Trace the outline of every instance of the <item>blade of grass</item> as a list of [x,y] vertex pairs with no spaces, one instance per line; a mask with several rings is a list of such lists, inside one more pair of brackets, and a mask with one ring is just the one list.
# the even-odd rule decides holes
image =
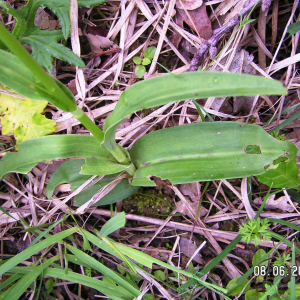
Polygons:
[[126,218],[125,219],[125,214],[126,213],[122,212],[118,214],[117,214],[103,225],[99,233],[99,236],[104,237],[108,236],[108,235],[117,230],[125,226]]
[[[300,103],[299,103],[297,104],[296,104],[286,109],[282,110],[281,115],[282,115],[295,108],[300,105]],[[278,118],[278,114],[276,114],[266,122],[265,126],[269,125],[272,121],[273,120],[277,118]]]
[[119,285],[121,286],[136,297],[140,296],[140,292],[137,290],[119,275],[102,264],[92,257],[88,255],[82,251],[70,245],[66,245],[67,249],[75,255],[79,260],[82,259],[87,265],[93,269],[97,270],[104,275],[109,277],[110,278]]
[[[30,246],[31,247],[34,245],[44,237],[48,237],[52,235],[48,235],[48,231],[49,232],[57,225],[63,222],[67,215],[66,214],[63,218],[58,221],[54,223],[50,226],[46,230],[42,232],[28,245],[27,250]],[[26,231],[31,231],[36,230],[33,228],[27,228]],[[44,224],[40,226],[43,226],[48,224]],[[39,225],[38,227],[40,227]]]
[[170,265],[166,263],[160,261],[142,252],[120,244],[116,243],[112,241],[109,243],[114,243],[114,247],[112,248],[102,240],[96,237],[87,231],[84,230],[84,232],[91,243],[92,243],[103,250],[121,259],[123,258],[118,253],[122,253],[123,257],[125,255],[131,258],[135,261],[151,269],[153,264],[154,263],[161,266],[173,271],[180,273],[189,278],[193,278],[201,284],[206,287],[212,290],[221,295],[226,299],[231,300],[222,293],[226,293],[228,291],[221,287],[212,285],[212,284],[203,281],[189,272],[184,271]]
[[296,225],[284,220],[273,218],[268,218],[269,221],[274,223],[278,223],[289,227],[299,232],[300,232],[300,227],[299,227]]
[[11,287],[4,293],[0,295],[0,300],[4,299],[17,300],[18,300],[25,291],[33,282],[43,271],[46,268],[51,265],[54,261],[59,259],[59,256],[54,256],[38,266],[37,266],[29,273],[24,276],[15,284]]
[[269,132],[271,134],[275,132],[278,132],[286,126],[292,122],[300,116],[300,111],[298,111],[283,122],[277,126]]
[[[295,276],[291,276],[290,286],[291,294],[291,299],[296,299],[296,289],[295,280]],[[292,259],[291,266],[296,266],[295,257],[296,256],[295,253],[295,245],[293,242],[292,253]]]
[[34,255],[47,247],[55,243],[56,243],[78,231],[78,227],[74,227],[54,235],[39,243],[31,247],[26,249],[20,253],[13,257],[3,264],[0,268],[0,275],[1,275],[8,271],[13,267],[25,260],[33,255]]
[[83,275],[70,271],[66,275],[63,270],[55,268],[47,268],[43,274],[50,277],[57,278],[71,282],[77,283],[83,285],[93,288],[104,294],[112,299],[117,300],[121,300],[126,299],[131,300],[133,299],[132,294],[128,292],[120,286],[113,285],[103,281]]
[[22,274],[14,274],[11,276],[6,280],[0,284],[0,291],[1,291],[9,285],[15,281],[19,279],[24,275]]
[[[284,243],[291,248],[293,248],[293,243],[280,235],[271,231],[270,230],[270,234],[271,236],[279,241]],[[296,245],[295,247],[295,251],[300,255],[300,250]]]

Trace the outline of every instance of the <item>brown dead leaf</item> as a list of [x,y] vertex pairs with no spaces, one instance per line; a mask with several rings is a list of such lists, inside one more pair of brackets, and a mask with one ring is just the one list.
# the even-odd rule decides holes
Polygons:
[[77,80],[73,79],[67,84],[68,89],[71,91],[74,96],[78,94],[76,86],[76,81]]
[[[184,203],[183,201],[178,201],[180,202],[176,202],[176,206],[177,212],[178,212],[186,216],[187,216],[192,219],[194,218],[191,213],[187,207]],[[197,214],[196,213],[198,206],[198,202],[189,202],[190,207],[191,207],[195,214]],[[208,210],[202,206],[201,207],[199,216],[201,217],[206,215]]]
[[198,8],[203,5],[203,0],[178,0],[176,4],[177,8],[182,9],[190,10],[194,10]]
[[[185,255],[189,258],[191,258],[193,254],[194,254],[197,249],[197,248],[193,241],[187,238],[181,237],[183,238],[180,238],[179,246],[180,244],[180,249],[184,254]],[[193,259],[193,261],[198,262],[196,263],[202,264],[204,263],[202,259],[201,259],[199,254],[197,254]]]
[[200,184],[197,182],[193,182],[195,183],[181,184],[179,187],[179,189],[183,195],[187,196],[191,197],[190,198],[193,202],[198,201],[199,201],[201,195],[200,192]]
[[34,22],[36,26],[43,30],[52,30],[59,29],[60,26],[59,21],[52,19],[52,17],[46,12],[45,11],[43,7],[38,7]]
[[[183,21],[187,24],[194,30],[199,33],[200,37],[204,39],[209,39],[212,35],[212,30],[211,23],[207,14],[205,4],[201,3],[204,1],[200,1],[194,0],[196,1],[181,1],[177,1],[177,6],[175,18],[175,22],[179,27],[184,28]],[[182,38],[181,34],[179,32],[175,32],[172,36],[171,41],[177,49],[179,45]],[[188,11],[189,16],[188,17],[185,11]]]
[[187,12],[183,9],[179,9],[178,7],[178,12],[181,16],[184,22],[188,25],[199,34],[201,38],[205,39],[209,39],[212,35],[212,30],[211,23],[207,14],[206,8],[205,4],[199,7],[192,10],[188,10]]
[[[289,199],[287,196],[283,196],[275,200],[275,195],[271,195],[267,200],[265,206],[266,209],[275,210],[275,209],[279,209],[285,212],[292,212],[294,211],[294,207],[290,204]],[[254,200],[254,204],[259,205],[263,204],[262,203],[262,199],[259,197]],[[294,205],[297,206],[297,204]]]
[[90,44],[91,50],[95,53],[102,53],[104,49],[106,49],[112,46],[113,44],[112,40],[111,42],[107,37],[105,37],[98,35],[94,35],[89,33],[85,35],[87,37]]

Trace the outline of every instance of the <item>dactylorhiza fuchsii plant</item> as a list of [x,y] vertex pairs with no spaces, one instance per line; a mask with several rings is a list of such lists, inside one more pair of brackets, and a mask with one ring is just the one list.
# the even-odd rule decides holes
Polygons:
[[[170,74],[162,75],[134,84],[123,92],[114,110],[106,120],[102,132],[77,105],[71,92],[61,83],[45,71],[10,33],[0,23],[0,39],[12,53],[0,49],[0,82],[20,95],[36,100],[46,100],[60,109],[72,113],[93,135],[52,135],[28,140],[20,143],[18,152],[7,153],[0,162],[0,179],[12,172],[27,174],[38,162],[66,158],[73,158],[60,166],[51,177],[47,189],[47,194],[50,199],[55,186],[63,182],[73,183],[72,188],[85,181],[93,175],[106,176],[89,189],[78,195],[76,206],[88,201],[80,212],[93,205],[101,205],[116,202],[129,196],[142,186],[155,186],[153,176],[159,177],[164,180],[168,180],[173,184],[257,176],[261,182],[274,187],[297,187],[299,182],[296,163],[297,148],[292,143],[278,140],[269,135],[260,126],[234,122],[200,122],[156,131],[148,134],[138,140],[128,152],[115,142],[115,134],[118,127],[127,117],[140,110],[182,100],[214,97],[268,94],[286,95],[286,90],[280,82],[270,79],[255,76],[217,72],[191,72],[174,75]],[[92,196],[102,187],[101,200]],[[66,176],[65,169],[73,171]]]

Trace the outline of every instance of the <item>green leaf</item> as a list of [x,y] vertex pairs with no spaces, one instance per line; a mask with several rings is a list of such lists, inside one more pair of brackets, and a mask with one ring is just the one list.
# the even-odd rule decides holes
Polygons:
[[[248,283],[246,280],[243,285],[237,285],[236,283],[239,278],[235,278],[231,280],[230,280],[226,287],[226,288],[228,291],[227,296],[231,296],[236,294],[240,294],[245,287]],[[243,293],[248,290],[249,290],[250,286],[248,285]]]
[[14,172],[26,174],[38,163],[42,161],[46,161],[64,158],[78,157],[85,158],[96,158],[102,161],[101,171],[103,175],[116,173],[120,168],[119,164],[116,163],[110,152],[101,148],[97,139],[93,136],[81,135],[57,135],[53,136],[46,136],[25,141],[19,144],[19,151],[13,153],[11,152],[6,154],[0,162],[0,179],[9,173]]
[[[81,67],[85,67],[83,61],[78,57],[68,48],[57,42],[63,38],[68,39],[70,32],[69,5],[69,1],[53,0],[29,0],[27,4],[17,9],[13,9],[5,5],[4,1],[0,1],[0,6],[4,8],[7,12],[15,17],[17,21],[17,23],[13,31],[13,35],[23,43],[30,45],[32,48],[32,55],[38,62],[50,72],[51,72],[53,67],[52,62],[53,56]],[[40,30],[34,23],[36,13],[38,8],[46,6],[56,14],[62,27],[62,31],[58,30],[51,31],[47,30]]]
[[236,96],[242,96],[264,94],[276,94],[281,95],[287,93],[281,82],[257,76],[217,72],[189,72],[179,74],[168,74],[155,77],[136,83],[123,92],[114,110],[106,120],[104,126],[104,130],[105,136],[102,145],[111,151],[117,148],[115,140],[115,134],[118,127],[122,121],[135,112],[144,109],[159,106],[171,102],[189,99],[195,99],[211,97]]
[[298,32],[299,30],[300,32],[300,21],[296,22],[288,26],[287,32],[291,35],[292,35]]
[[265,293],[261,292],[257,291],[259,290],[253,289],[251,290],[249,290],[245,295],[245,300],[258,300],[265,295],[263,294]]
[[142,62],[142,65],[146,66],[144,65],[148,65],[152,62],[151,61],[149,58],[144,58]]
[[293,188],[297,190],[300,190],[300,181],[298,175],[299,171],[296,160],[294,158],[293,160],[286,162],[281,163],[276,169],[270,170],[261,175],[257,176],[257,179],[262,183],[270,187],[277,188]]
[[99,234],[101,237],[105,237],[112,233],[113,232],[125,226],[126,218],[125,219],[125,214],[126,213],[122,212],[118,214],[117,214],[103,225],[99,233]]
[[[81,159],[74,159],[65,162],[58,167],[54,172],[51,177],[47,185],[47,195],[48,199],[50,199],[56,186],[63,183],[71,183],[71,189],[74,191],[85,182],[90,178],[90,175],[84,175],[79,173],[81,169],[82,165],[84,165],[85,160]],[[98,206],[110,204],[120,201],[130,196],[137,191],[140,187],[134,187],[129,184],[128,179],[123,179],[115,188],[93,205],[94,206]],[[114,176],[109,178],[104,177],[103,179],[99,181],[91,187],[81,192],[74,197],[74,206],[81,206],[93,197],[96,193],[96,192],[116,178]]]
[[144,74],[146,71],[145,67],[142,65],[137,65],[135,69],[135,73],[137,77],[137,78],[141,78],[145,75]]
[[17,93],[25,97],[35,100],[46,100],[60,109],[64,111],[72,111],[76,110],[76,103],[73,95],[61,82],[54,78],[52,78],[67,95],[68,97],[65,98],[65,102],[58,101],[52,93],[43,86],[38,78],[34,77],[30,70],[14,55],[6,52],[0,49],[0,64],[1,68],[0,77],[0,83],[1,83],[15,91]]
[[98,5],[103,3],[107,0],[77,0],[78,4],[78,7],[88,7],[88,8],[92,6]]
[[[292,143],[280,141],[267,134],[260,126],[254,125],[247,125],[243,123],[235,122],[221,122],[207,123],[190,124],[159,130],[146,135],[137,141],[130,150],[130,154],[133,163],[137,169],[135,173],[131,184],[135,186],[155,186],[154,182],[150,180],[151,176],[156,176],[162,178],[163,180],[168,179],[174,184],[225,179],[246,177],[266,173],[265,166],[276,168],[279,165],[274,165],[273,161],[280,157],[284,157],[289,160],[295,159],[297,152],[297,148]],[[247,153],[246,150],[249,145],[257,145],[260,149],[260,154],[254,153],[255,154]]]
[[147,48],[144,52],[144,58],[148,58],[149,60],[153,59],[154,56],[156,51],[156,47],[152,47],[154,46]]
[[51,73],[53,68],[53,56],[74,65],[84,68],[85,66],[84,62],[73,52],[69,49],[61,44],[57,43],[63,38],[61,31],[56,30],[52,31],[46,30],[41,30],[37,27],[30,35],[26,37],[22,37],[20,40],[22,44],[27,44],[31,46],[32,50],[32,55],[37,61],[40,65],[46,68],[49,73]]
[[258,265],[262,266],[266,266],[267,268],[268,264],[268,260],[266,260],[259,264],[259,263],[264,255],[266,255],[266,252],[262,249],[258,249],[254,255],[252,259],[252,265],[254,266],[258,266]]
[[158,270],[154,271],[153,275],[159,280],[164,281],[166,281],[166,276],[165,272],[164,272],[161,270]]
[[23,141],[37,137],[44,136],[50,134],[54,132],[56,123],[51,120],[47,119],[45,116],[40,114],[44,109],[47,105],[47,101],[38,101],[25,98],[25,100],[18,98],[13,97],[5,94],[0,94],[0,114],[3,114],[0,118],[2,126],[2,133],[4,136],[13,132],[17,141],[17,144]]
[[67,183],[71,184],[71,187],[73,191],[75,190],[90,178],[92,176],[79,174],[81,167],[85,162],[85,160],[83,159],[73,159],[68,161],[67,161],[62,164],[56,168],[56,169],[53,173],[47,185],[46,194],[48,199],[51,199],[54,191],[57,186],[63,183]]
[[[94,206],[101,206],[115,203],[124,199],[125,199],[135,193],[139,188],[140,187],[135,187],[130,184],[129,185],[128,179],[123,179],[115,188],[102,198],[93,205]],[[84,204],[93,197],[93,196],[97,191],[110,182],[115,178],[110,179],[106,179],[104,178],[97,183],[93,186],[86,190],[80,193],[74,197],[74,206],[80,206]]]
[[142,61],[143,60],[139,57],[133,57],[133,62],[138,65],[140,65]]

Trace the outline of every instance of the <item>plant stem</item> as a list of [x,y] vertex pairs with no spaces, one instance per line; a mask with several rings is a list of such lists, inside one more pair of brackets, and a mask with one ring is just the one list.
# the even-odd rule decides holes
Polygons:
[[104,135],[102,131],[78,106],[76,110],[71,112],[74,117],[91,132],[98,140],[102,142],[104,137]]

